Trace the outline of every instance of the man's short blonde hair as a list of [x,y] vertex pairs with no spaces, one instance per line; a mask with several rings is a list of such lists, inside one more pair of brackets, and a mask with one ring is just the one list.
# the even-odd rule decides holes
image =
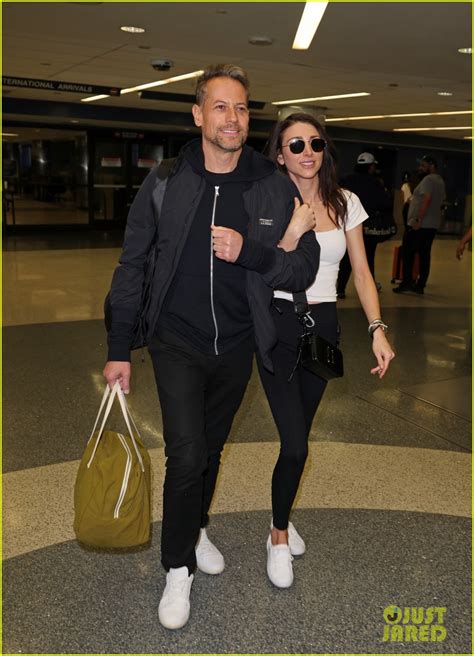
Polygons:
[[240,67],[230,64],[215,64],[207,67],[206,68],[201,76],[197,79],[196,92],[196,104],[202,107],[206,94],[206,85],[209,80],[220,77],[225,77],[233,79],[241,83],[246,90],[247,102],[249,97],[249,81],[246,72]]

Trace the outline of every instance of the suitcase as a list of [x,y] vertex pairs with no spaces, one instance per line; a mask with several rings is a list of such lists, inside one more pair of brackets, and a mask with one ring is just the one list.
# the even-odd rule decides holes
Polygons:
[[[402,282],[403,278],[403,255],[402,246],[395,246],[393,254],[392,271],[392,276],[391,283],[393,284]],[[412,279],[415,283],[419,276],[419,268],[420,264],[419,259],[419,254],[416,252],[413,267],[412,275]]]

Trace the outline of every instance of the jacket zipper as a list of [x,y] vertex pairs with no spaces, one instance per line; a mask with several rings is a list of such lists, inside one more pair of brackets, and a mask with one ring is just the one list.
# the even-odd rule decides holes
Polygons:
[[131,470],[132,462],[132,455],[130,450],[123,435],[121,434],[117,434],[123,446],[127,453],[127,461],[126,465],[120,493],[116,505],[114,512],[114,519],[119,519],[119,512],[125,496],[127,489]]
[[[210,257],[210,287],[211,309],[215,331],[214,348],[215,354],[219,355],[217,346],[218,336],[218,328],[216,316],[215,312],[213,292],[214,292],[214,255],[212,243],[212,234],[211,234]],[[215,216],[217,201],[219,194],[219,186],[215,186],[215,192],[213,205],[211,225],[214,226],[215,224]]]

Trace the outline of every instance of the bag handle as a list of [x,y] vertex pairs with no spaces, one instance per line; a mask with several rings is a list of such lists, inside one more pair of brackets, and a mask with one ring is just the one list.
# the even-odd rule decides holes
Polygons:
[[117,387],[116,392],[122,411],[123,416],[130,434],[133,445],[139,461],[142,472],[144,472],[144,466],[143,461],[134,436],[133,431],[131,427],[130,419],[138,435],[140,438],[140,434],[132,417],[127,404],[125,396],[118,382],[118,380],[115,384],[114,388]]
[[112,407],[115,397],[118,396],[119,401],[124,419],[130,434],[133,445],[142,470],[144,473],[144,467],[142,458],[134,437],[130,422],[131,420],[139,438],[140,434],[132,417],[128,408],[123,391],[121,390],[119,382],[117,380],[111,391],[107,383],[92,433],[88,441],[89,442],[93,435],[99,420],[101,414],[108,397],[108,402],[102,420],[91,456],[86,466],[89,468],[95,456],[104,428]]

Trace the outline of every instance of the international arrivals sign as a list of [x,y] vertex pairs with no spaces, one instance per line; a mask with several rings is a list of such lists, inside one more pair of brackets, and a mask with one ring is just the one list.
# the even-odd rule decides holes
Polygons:
[[120,88],[100,86],[54,80],[46,80],[8,76],[2,76],[2,86],[30,89],[36,89],[40,90],[79,93],[90,95],[94,95],[105,94],[113,96],[120,96]]

